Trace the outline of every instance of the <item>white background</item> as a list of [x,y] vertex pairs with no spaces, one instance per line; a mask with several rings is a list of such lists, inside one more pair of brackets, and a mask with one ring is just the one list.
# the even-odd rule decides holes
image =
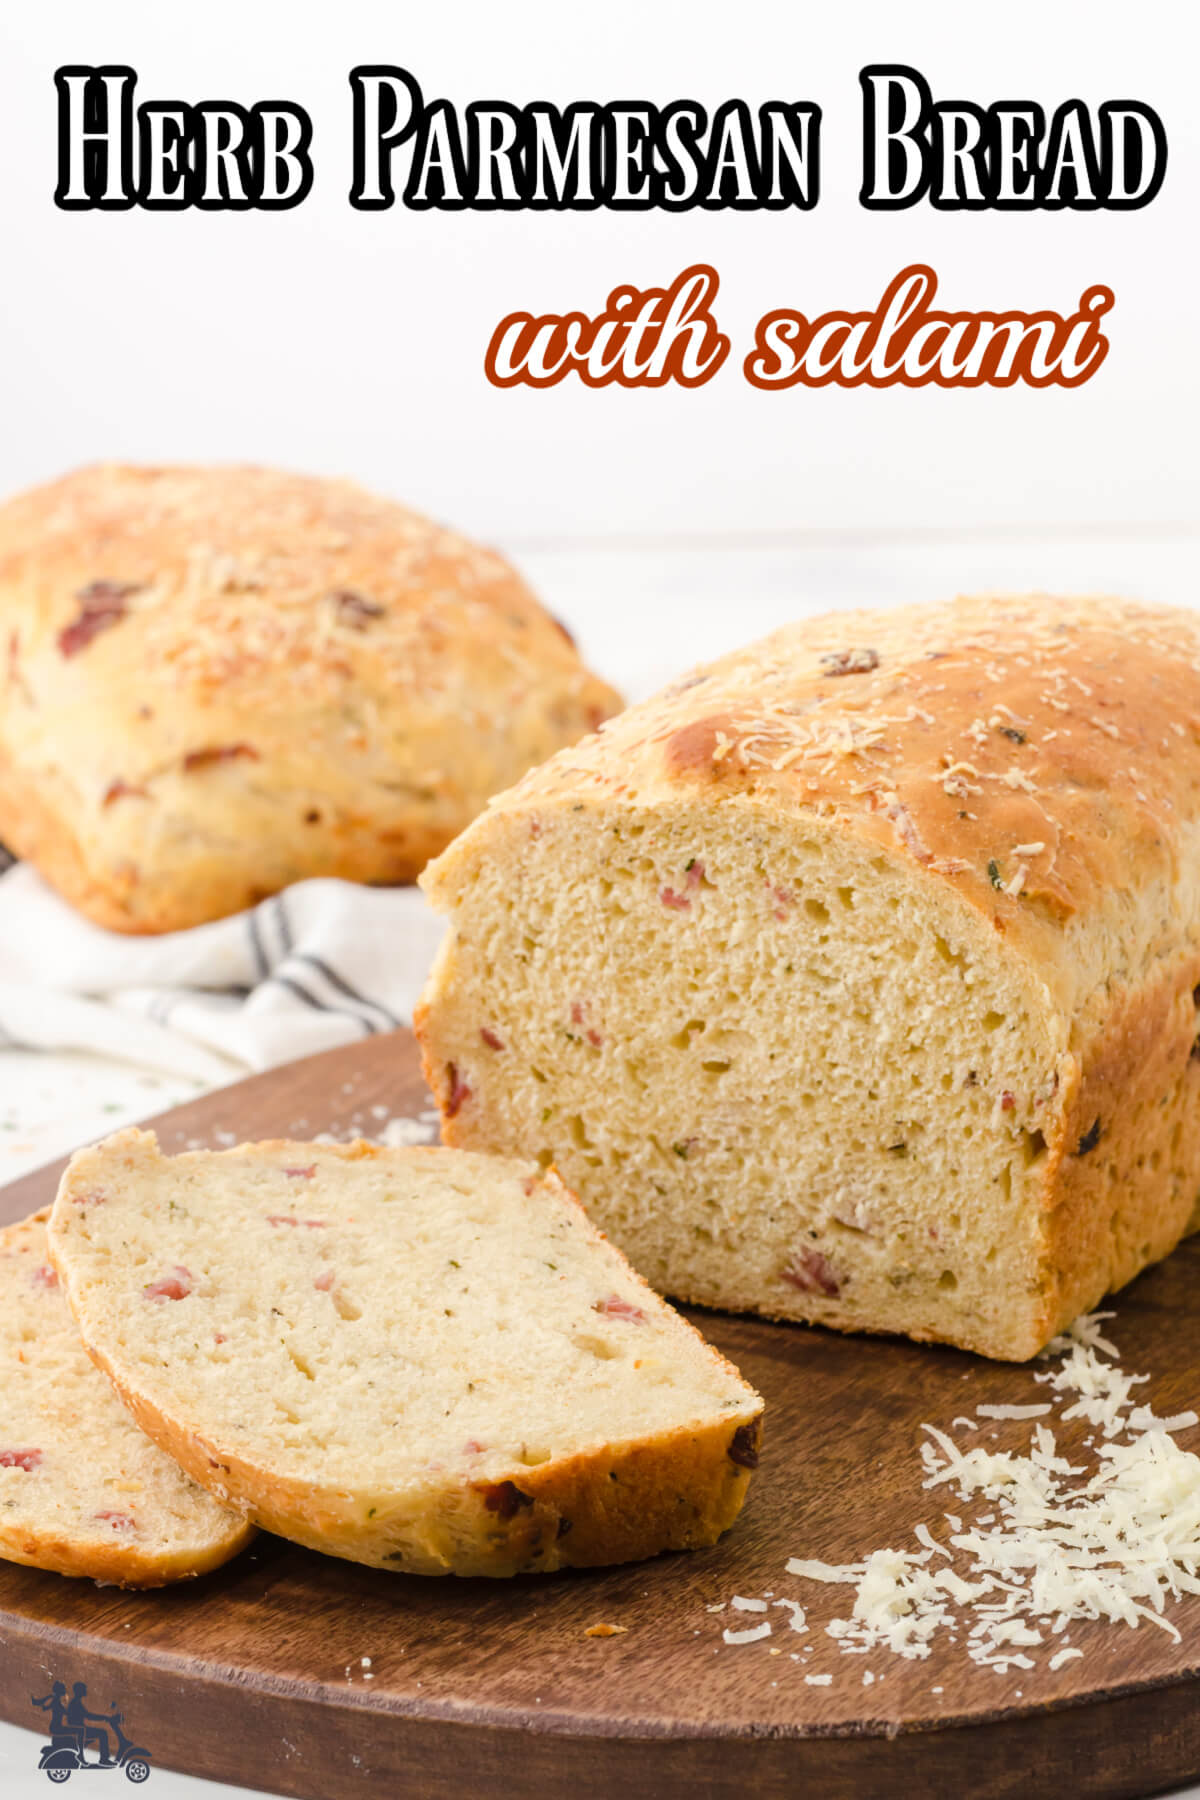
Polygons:
[[[190,8],[147,0],[61,0],[5,9],[0,34],[0,170],[6,263],[0,312],[5,335],[0,491],[92,456],[254,458],[358,475],[446,518],[513,546],[579,537],[1098,525],[1172,526],[1194,520],[1200,378],[1191,327],[1200,149],[1194,61],[1200,36],[1189,0],[1010,0],[1000,9],[959,4],[730,4],[608,0],[601,9],[537,0],[495,5],[210,0]],[[815,100],[824,108],[822,202],[811,214],[369,214],[350,209],[350,67],[362,60],[405,65],[432,99],[506,99]],[[1108,364],[1079,391],[753,391],[736,356],[700,391],[493,391],[481,371],[493,325],[509,310],[599,309],[616,281],[663,285],[692,260],[712,261],[723,278],[716,314],[744,353],[759,315],[774,306],[869,308],[902,265],[930,260],[948,306],[1073,310],[1084,287],[1101,280],[1116,289]],[[890,59],[915,63],[941,98],[1145,99],[1162,113],[1171,145],[1167,184],[1150,208],[1130,214],[875,214],[859,208],[859,66]],[[63,214],[53,208],[56,64],[129,61],[143,99],[292,98],[314,119],[315,190],[301,208],[285,214]]]
[[[1118,591],[1187,604],[1195,600],[1200,393],[1194,325],[1200,159],[1196,10],[1188,0],[1146,0],[1136,7],[1069,0],[822,5],[609,0],[601,9],[517,0],[500,5],[214,0],[186,8],[156,0],[68,0],[22,8],[0,8],[0,495],[91,458],[256,460],[357,477],[509,549],[608,676],[636,696],[693,661],[804,612],[999,587]],[[822,203],[808,215],[527,215],[356,213],[350,209],[349,68],[373,60],[409,67],[431,98],[478,99],[816,100],[824,110]],[[859,66],[889,59],[917,65],[942,99],[1140,98],[1160,110],[1171,146],[1165,190],[1146,211],[1129,215],[874,215],[859,209]],[[1116,290],[1106,367],[1077,392],[755,392],[739,375],[756,319],[772,306],[868,308],[900,266],[931,261],[947,306],[1072,310],[1085,286],[1102,281]],[[56,65],[132,62],[142,99],[295,99],[313,116],[316,187],[301,209],[285,215],[66,215],[53,208]],[[481,359],[493,326],[509,310],[598,309],[616,281],[661,285],[692,260],[712,261],[723,279],[716,315],[736,342],[724,371],[698,392],[498,392],[485,382]],[[0,1052],[0,1181],[122,1121],[184,1097],[143,1070]],[[33,1737],[0,1724],[0,1792],[42,1794]],[[158,1800],[215,1791],[156,1771]]]

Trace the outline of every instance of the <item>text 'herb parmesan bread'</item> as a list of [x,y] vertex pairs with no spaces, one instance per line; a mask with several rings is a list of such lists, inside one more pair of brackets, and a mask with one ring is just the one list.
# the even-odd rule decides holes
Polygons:
[[209,1571],[235,1555],[254,1534],[243,1518],[218,1504],[138,1429],[84,1349],[47,1253],[46,1211],[0,1232],[0,1557],[64,1574],[135,1587],[156,1586]]
[[0,839],[99,924],[131,933],[173,930],[231,913],[303,877],[332,876],[371,882],[409,882],[497,790],[616,710],[620,698],[585,669],[568,637],[501,557],[355,485],[255,468],[103,467],[88,468],[0,505],[0,609],[4,622],[0,764]]
[[532,1165],[440,1150],[274,1143],[163,1158],[152,1134],[128,1130],[71,1159],[52,1214],[51,1247],[84,1340],[143,1427],[204,1485],[270,1530],[321,1551],[386,1568],[424,1574],[499,1575],[629,1560],[712,1543],[737,1515],[756,1459],[762,1403],[731,1367],[638,1279],[558,1180]]
[[447,1142],[550,1159],[644,1276],[664,1293],[707,1305],[946,1341],[1000,1358],[1029,1358],[1066,1322],[1170,1250],[1187,1230],[1200,1187],[1200,628],[1190,613],[1037,596],[822,618],[794,626],[694,674],[531,775],[501,799],[428,870],[423,885],[452,925],[417,1020]]

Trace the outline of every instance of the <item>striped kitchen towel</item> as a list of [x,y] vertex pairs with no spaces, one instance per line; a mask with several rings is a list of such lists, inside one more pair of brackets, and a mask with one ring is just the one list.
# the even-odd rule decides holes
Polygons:
[[189,930],[144,938],[104,931],[74,911],[26,864],[17,863],[0,872],[0,1043],[47,1049],[84,1049],[208,1082],[228,1080],[240,1070],[260,1070],[408,1023],[443,928],[416,888],[370,888],[330,878],[305,881],[245,912]]

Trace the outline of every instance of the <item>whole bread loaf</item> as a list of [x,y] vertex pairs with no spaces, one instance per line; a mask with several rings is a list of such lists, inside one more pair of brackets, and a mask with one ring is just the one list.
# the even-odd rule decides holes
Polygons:
[[337,876],[369,882],[409,882],[499,788],[618,708],[618,696],[583,667],[567,635],[502,558],[354,485],[254,468],[89,468],[0,505],[0,591],[4,695],[0,718],[0,838],[94,920],[115,930],[157,933],[231,913],[304,876]]
[[630,1560],[712,1543],[737,1517],[757,1457],[762,1401],[723,1358],[639,1279],[556,1177],[530,1164],[440,1150],[277,1142],[163,1158],[152,1134],[128,1130],[71,1159],[52,1212],[50,1247],[83,1339],[142,1427],[210,1492],[272,1531],[315,1549],[394,1571],[493,1576]]
[[426,872],[424,887],[451,926],[417,1023],[449,1143],[552,1159],[598,1221],[660,1291],[707,1305],[950,1342],[1000,1358],[1029,1358],[1067,1321],[1170,1251],[1189,1228],[1200,1189],[1200,623],[1191,614],[1118,602],[1038,596],[826,617],[794,626],[694,674],[538,770],[498,801]]
[[46,1210],[0,1233],[0,1557],[47,1570],[132,1587],[154,1587],[211,1570],[236,1554],[255,1534],[242,1517],[217,1503],[139,1430],[84,1349],[47,1250]]

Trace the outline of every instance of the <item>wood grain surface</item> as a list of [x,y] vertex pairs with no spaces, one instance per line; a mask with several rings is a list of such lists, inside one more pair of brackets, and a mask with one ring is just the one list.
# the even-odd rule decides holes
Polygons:
[[[694,1312],[690,1316],[766,1396],[765,1454],[741,1520],[716,1549],[626,1568],[493,1583],[399,1577],[324,1558],[268,1538],[212,1577],[142,1596],[0,1564],[0,1714],[32,1729],[42,1721],[28,1701],[53,1679],[87,1682],[93,1710],[117,1707],[160,1765],[311,1800],[571,1795],[582,1800],[640,1792],[661,1796],[958,1797],[1121,1796],[1159,1793],[1200,1774],[1200,1598],[1174,1609],[1182,1644],[1151,1628],[1075,1627],[1083,1661],[1002,1675],[970,1664],[961,1645],[938,1644],[928,1661],[842,1656],[821,1626],[848,1606],[849,1590],[802,1583],[785,1573],[789,1555],[850,1561],[886,1544],[913,1549],[912,1527],[955,1503],[921,1491],[920,1421],[944,1424],[983,1403],[1023,1403],[1037,1396],[1029,1370],[988,1364],[953,1351]],[[387,1116],[417,1116],[429,1106],[410,1036],[402,1032],[270,1072],[165,1114],[156,1125],[165,1150],[277,1134],[379,1135]],[[1120,1295],[1111,1327],[1125,1366],[1154,1377],[1140,1393],[1161,1415],[1188,1408],[1200,1397],[1200,1239]],[[722,1628],[754,1622],[726,1608],[733,1594],[802,1599],[811,1632],[791,1634],[780,1610],[769,1641],[726,1647]],[[58,1165],[0,1190],[0,1223],[22,1216],[53,1197]],[[996,1424],[995,1448],[1025,1446],[1029,1425]],[[618,1636],[587,1636],[601,1622],[625,1627]]]

